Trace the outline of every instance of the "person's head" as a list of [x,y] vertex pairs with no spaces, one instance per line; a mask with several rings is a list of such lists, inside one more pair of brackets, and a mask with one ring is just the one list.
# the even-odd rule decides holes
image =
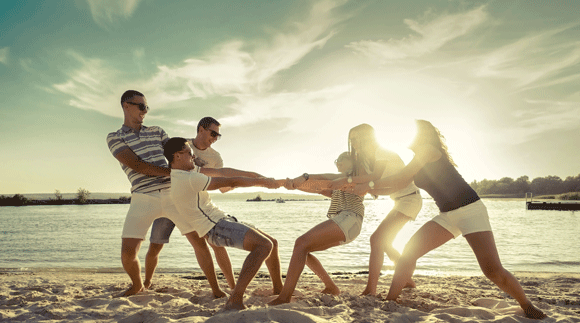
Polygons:
[[352,175],[353,171],[354,163],[349,152],[348,151],[340,154],[336,160],[335,159],[335,164],[339,172],[348,175]]
[[145,116],[149,110],[145,96],[140,92],[133,90],[125,91],[121,97],[121,105],[124,112],[125,120],[130,123],[138,125],[142,124]]
[[164,156],[168,161],[170,168],[173,168],[185,170],[190,170],[194,168],[194,160],[195,156],[192,151],[190,146],[186,139],[179,137],[173,137],[166,142],[163,147],[164,151]]
[[424,144],[428,144],[433,146],[442,152],[452,165],[457,166],[449,154],[448,149],[445,143],[445,138],[436,127],[433,126],[429,121],[423,120],[416,120],[417,131],[414,139],[409,148],[414,151],[418,147]]
[[354,175],[358,175],[364,172],[369,173],[373,171],[374,165],[374,152],[376,151],[378,144],[375,135],[375,131],[373,127],[367,124],[361,124],[349,130],[348,143],[349,151],[355,165],[354,170]]
[[198,142],[203,147],[197,147],[205,149],[210,146],[221,137],[220,128],[221,124],[215,119],[211,117],[203,117],[198,123],[197,127],[196,146]]

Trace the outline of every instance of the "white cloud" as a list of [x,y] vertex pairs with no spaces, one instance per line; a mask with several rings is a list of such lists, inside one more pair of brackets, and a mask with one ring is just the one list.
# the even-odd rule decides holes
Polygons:
[[501,78],[514,80],[517,90],[523,90],[573,81],[577,79],[578,74],[572,76],[568,75],[569,69],[580,62],[580,42],[576,39],[570,40],[562,33],[578,25],[574,24],[538,34],[527,36],[481,57],[481,62],[474,74],[479,77]]
[[59,84],[53,84],[53,88],[58,91],[73,97],[69,100],[69,104],[74,107],[85,110],[94,110],[112,116],[119,116],[119,100],[121,93],[117,93],[120,86],[119,82],[120,73],[110,68],[108,63],[102,60],[93,58],[86,58],[75,52],[71,51],[66,54],[75,61],[79,63],[80,67],[65,73],[69,76],[67,81]]
[[247,95],[255,95],[268,92],[272,85],[272,78],[280,72],[289,68],[300,61],[303,57],[315,49],[323,46],[333,35],[332,27],[346,17],[336,18],[331,14],[331,10],[341,5],[345,1],[319,1],[313,5],[305,21],[291,24],[287,31],[273,35],[272,40],[259,43],[247,44],[238,40],[233,40],[220,45],[207,52],[204,56],[188,59],[178,66],[161,65],[158,72],[150,81],[150,88],[156,89],[153,94],[149,96],[159,103],[166,103],[190,99],[194,97],[205,98],[217,95],[235,97]]
[[9,47],[5,47],[0,49],[0,62],[6,65],[8,65],[8,59],[9,51]]
[[488,16],[484,5],[473,10],[463,13],[441,16],[433,20],[423,24],[417,21],[409,19],[404,20],[405,24],[419,36],[413,34],[403,39],[395,39],[372,41],[368,40],[350,43],[347,47],[351,48],[381,62],[408,58],[419,57],[434,52],[449,42],[468,33],[486,21]]
[[102,27],[106,27],[120,19],[126,19],[131,17],[141,0],[86,0],[90,8],[92,16],[95,22]]

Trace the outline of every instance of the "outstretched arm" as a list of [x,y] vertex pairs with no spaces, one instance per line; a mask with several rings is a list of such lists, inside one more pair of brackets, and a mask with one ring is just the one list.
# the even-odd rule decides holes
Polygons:
[[[376,161],[373,173],[356,176],[351,177],[351,184],[359,184],[366,183],[380,179],[386,167],[387,160],[380,160]],[[330,183],[329,188],[332,189],[341,189],[349,184],[348,178],[343,175],[340,178],[336,179]]]
[[126,148],[118,153],[114,157],[120,162],[126,166],[140,173],[151,176],[170,176],[170,168],[155,165],[151,163],[144,161],[133,152],[130,148]]
[[261,177],[257,178],[243,177],[212,177],[209,185],[206,190],[213,190],[218,189],[222,187],[246,187],[259,186],[273,189],[278,188],[282,185],[282,181],[278,181],[272,178],[267,178]]
[[209,176],[213,178],[218,177],[240,177],[259,178],[263,178],[264,176],[254,172],[245,171],[232,168],[208,168],[202,167],[200,169],[200,173]]

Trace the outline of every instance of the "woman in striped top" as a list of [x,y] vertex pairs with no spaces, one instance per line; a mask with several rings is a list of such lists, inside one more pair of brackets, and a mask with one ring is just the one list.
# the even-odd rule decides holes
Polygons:
[[340,290],[332,280],[319,261],[311,252],[325,250],[332,247],[351,242],[360,234],[364,213],[363,197],[339,190],[331,190],[327,188],[331,180],[341,177],[352,175],[353,163],[348,152],[343,152],[334,163],[341,174],[305,174],[294,179],[286,181],[285,188],[290,189],[299,189],[303,191],[318,193],[332,198],[327,215],[329,219],[315,226],[296,240],[283,289],[277,298],[268,304],[275,305],[289,303],[305,264],[325,283],[325,289],[321,292],[336,295],[340,294]]

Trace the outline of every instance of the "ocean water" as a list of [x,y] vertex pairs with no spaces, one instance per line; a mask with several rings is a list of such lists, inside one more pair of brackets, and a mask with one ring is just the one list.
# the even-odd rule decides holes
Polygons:
[[[0,207],[0,270],[22,271],[37,269],[60,270],[73,270],[122,271],[120,258],[121,232],[128,205],[69,205],[63,206]],[[511,271],[550,272],[580,272],[580,234],[580,212],[562,211],[526,211],[524,201],[492,199],[483,199],[489,213],[498,251],[504,267]],[[263,202],[248,202],[238,199],[228,199],[227,194],[214,202],[222,209],[240,220],[254,225],[273,236],[279,241],[282,270],[286,272],[295,239],[315,225],[325,220],[330,201],[289,201],[285,203]],[[362,232],[356,240],[346,245],[315,253],[327,271],[356,273],[368,271],[369,237],[393,206],[393,201],[387,199],[365,200],[366,209]],[[460,236],[418,260],[416,274],[456,275],[481,275],[477,261],[466,240]],[[200,271],[192,248],[177,228],[161,253],[158,272],[181,272]],[[438,213],[436,206],[431,199],[424,199],[423,208],[416,220],[407,224],[395,239],[395,246],[401,251],[410,237],[419,227]],[[229,248],[233,269],[238,272],[248,252]],[[392,273],[393,265],[386,256],[382,273]],[[142,264],[148,247],[146,239],[139,254]]]

